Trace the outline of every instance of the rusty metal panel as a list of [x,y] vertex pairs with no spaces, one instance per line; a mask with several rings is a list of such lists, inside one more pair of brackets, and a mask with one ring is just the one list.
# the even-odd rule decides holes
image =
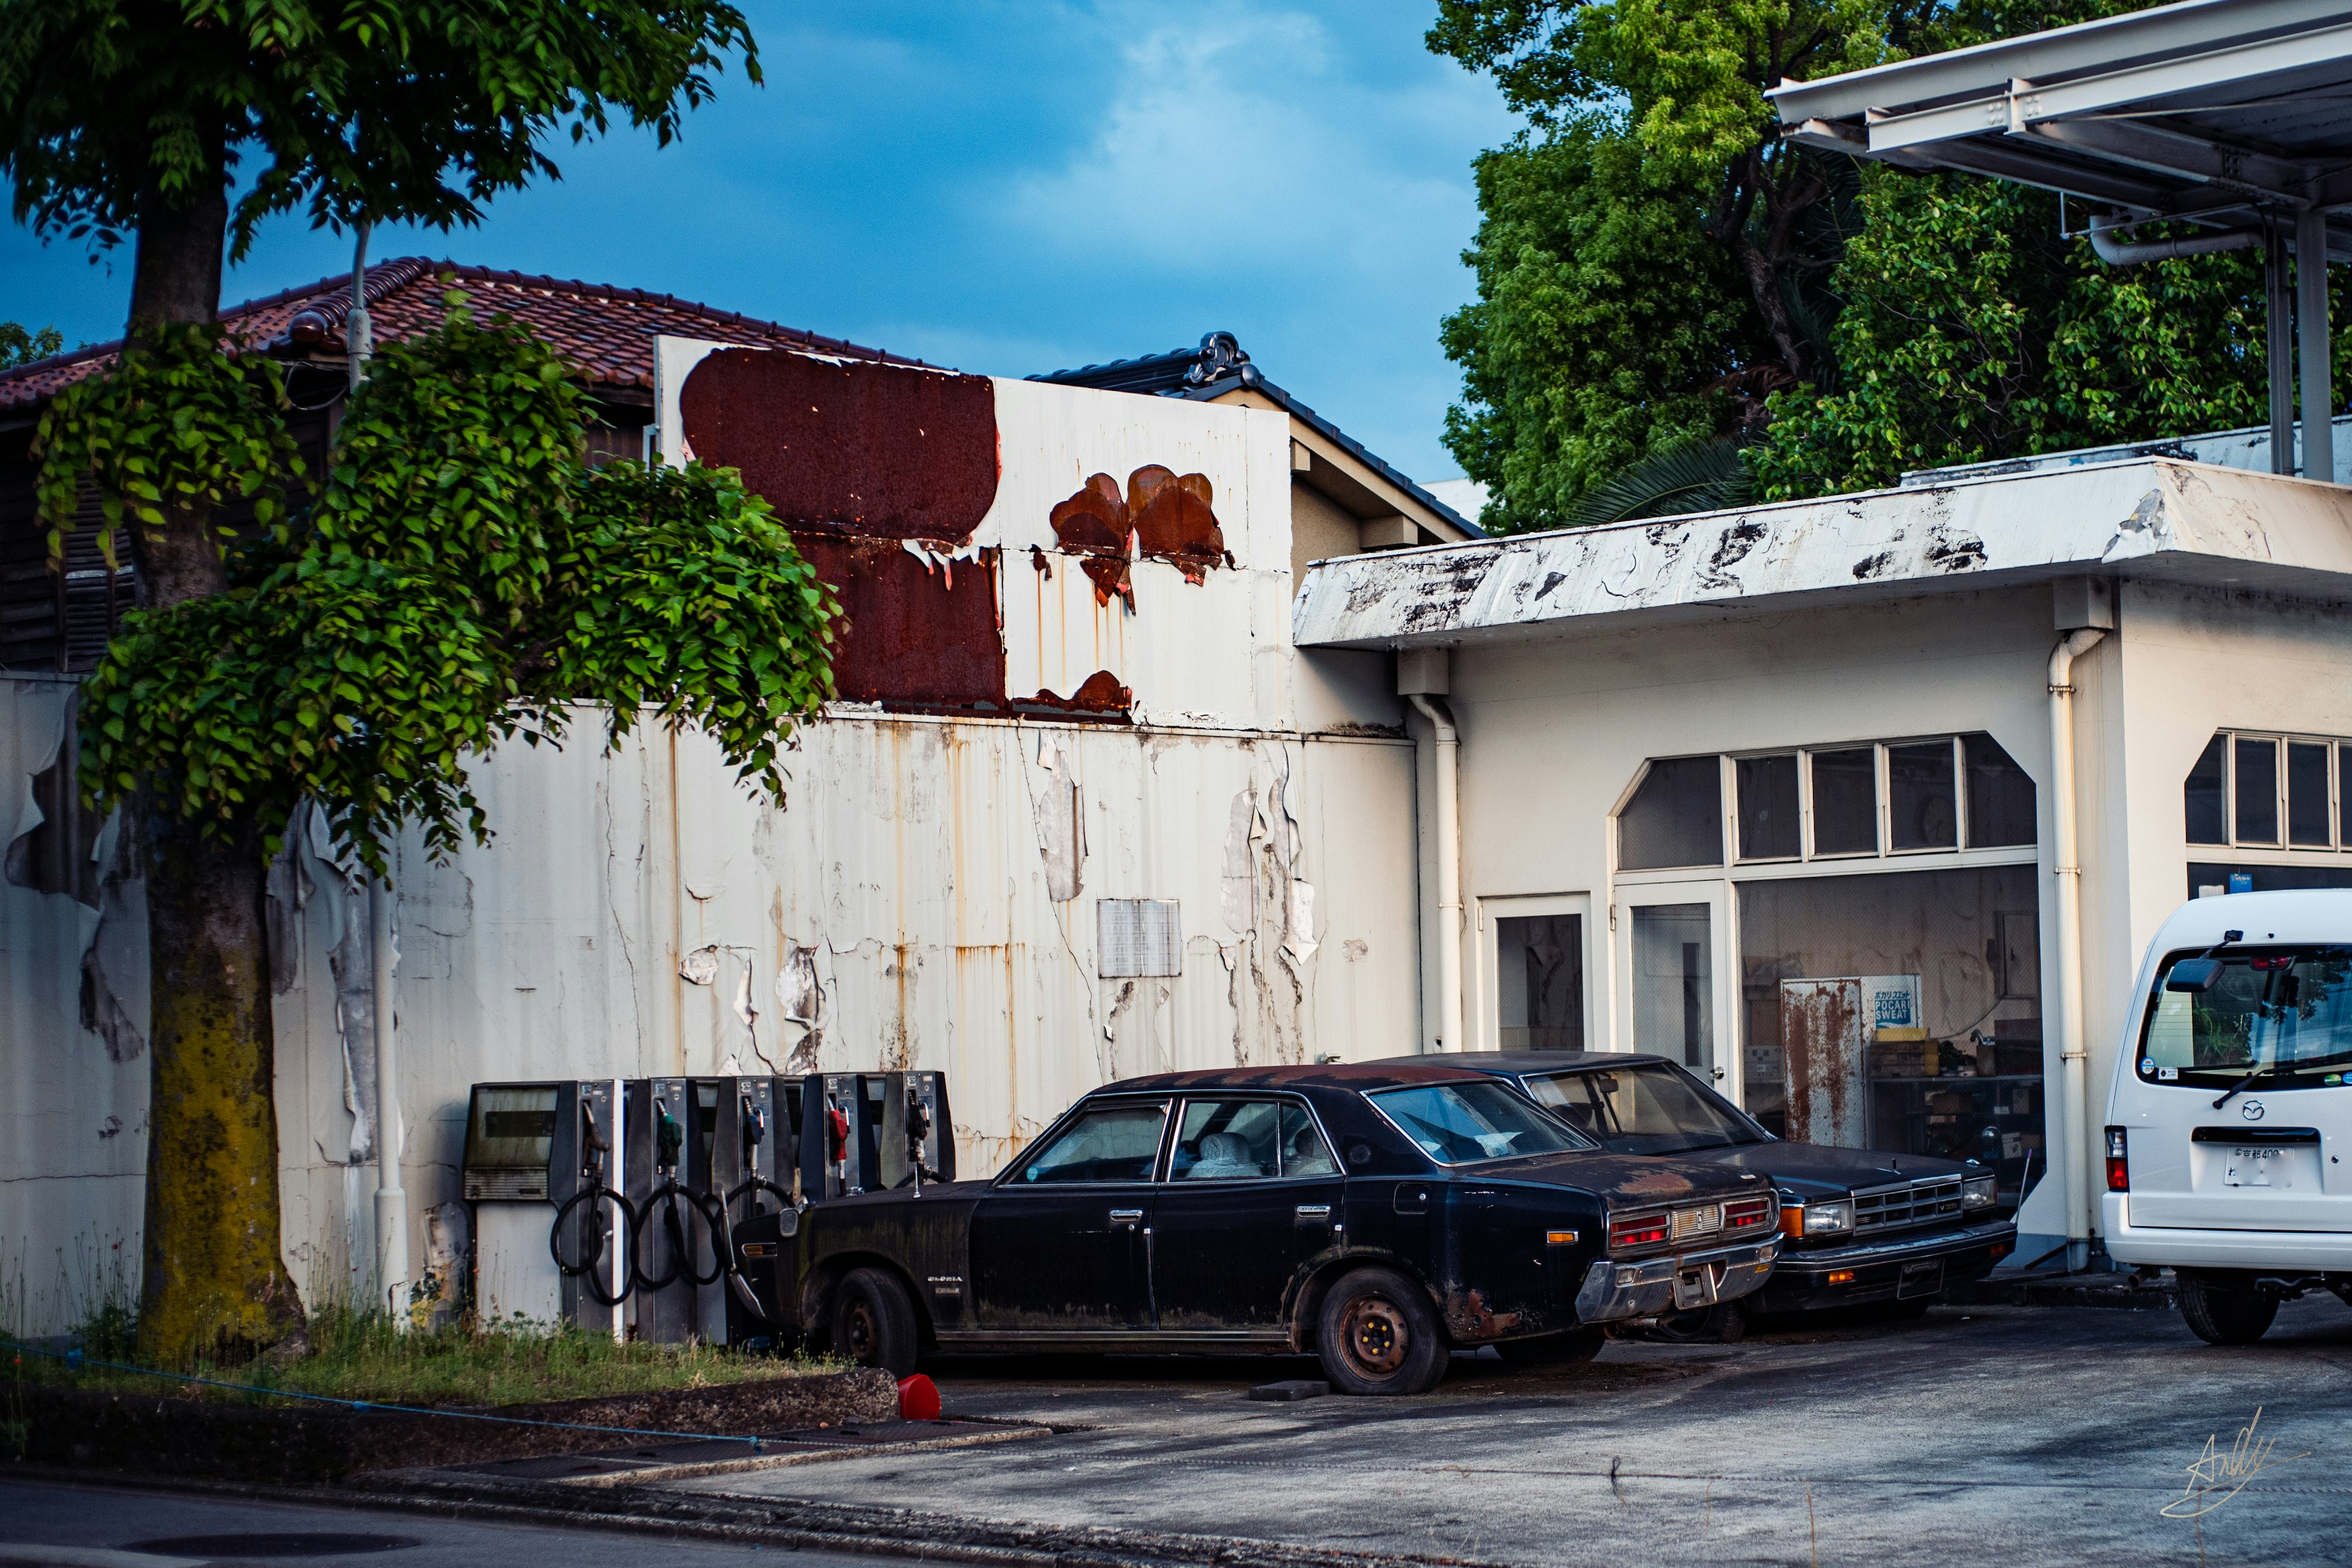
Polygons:
[[685,451],[713,466],[735,468],[788,523],[822,522],[856,533],[960,543],[969,539],[992,507],[997,486],[998,447],[992,383],[981,377],[751,349],[721,349],[703,359],[685,379],[679,395]]
[[1784,979],[1780,984],[1780,1029],[1787,1067],[1787,1133],[1794,1141],[1852,1148],[1868,1148],[1868,1105],[1861,985],[1857,979]]
[[822,579],[835,587],[842,612],[833,624],[835,689],[841,700],[918,708],[953,707],[1003,712],[1007,698],[997,595],[998,552],[987,548],[961,559],[910,549],[898,540],[803,530],[794,542]]

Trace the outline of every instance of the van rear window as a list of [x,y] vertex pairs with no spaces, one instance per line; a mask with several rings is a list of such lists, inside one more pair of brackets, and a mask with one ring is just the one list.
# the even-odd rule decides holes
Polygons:
[[[2146,1082],[2225,1089],[2243,1081],[2260,1091],[2344,1086],[2352,1068],[2352,946],[2302,945],[2226,949],[2215,955],[2187,950],[2167,955],[2147,1010],[2136,1069]],[[2203,990],[2168,990],[2176,966],[2209,956],[2219,959],[2218,972]]]

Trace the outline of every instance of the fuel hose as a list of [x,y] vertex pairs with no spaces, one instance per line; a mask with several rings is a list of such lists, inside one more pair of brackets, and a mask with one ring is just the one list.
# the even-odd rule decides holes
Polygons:
[[[729,1268],[724,1249],[728,1230],[723,1202],[692,1190],[668,1177],[649,1194],[637,1213],[630,1241],[632,1275],[638,1289],[659,1291],[682,1279],[698,1288],[715,1283]],[[713,1240],[714,1264],[707,1274],[695,1267],[680,1204],[691,1208],[702,1217]],[[670,1256],[666,1269],[657,1276],[646,1272],[642,1259],[643,1237],[653,1228],[657,1209],[662,1230],[669,1244]]]
[[[594,1300],[608,1308],[619,1306],[629,1295],[635,1280],[634,1260],[627,1270],[615,1269],[620,1280],[618,1292],[607,1294],[595,1271],[604,1257],[611,1226],[600,1200],[611,1200],[624,1215],[631,1212],[625,1196],[612,1188],[600,1185],[582,1188],[558,1208],[550,1234],[550,1251],[561,1275],[585,1280],[584,1288]],[[577,1261],[567,1261],[561,1247],[567,1222],[583,1203],[592,1204]]]

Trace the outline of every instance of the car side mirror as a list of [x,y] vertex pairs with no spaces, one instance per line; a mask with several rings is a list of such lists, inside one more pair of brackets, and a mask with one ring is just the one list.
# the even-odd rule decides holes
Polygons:
[[2201,994],[2211,990],[2221,974],[2222,963],[2219,958],[2202,957],[2179,961],[2171,967],[2164,987],[2168,992]]

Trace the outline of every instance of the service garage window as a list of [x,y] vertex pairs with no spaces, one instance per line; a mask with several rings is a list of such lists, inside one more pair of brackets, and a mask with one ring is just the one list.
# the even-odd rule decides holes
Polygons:
[[[1980,732],[1742,755],[1652,760],[1618,818],[1620,871],[1680,869],[1722,865],[1727,827],[1738,865],[1892,857],[2032,847],[2036,841],[2036,794],[2032,781],[1990,734]],[[1727,784],[1732,795],[1727,814],[1723,805]]]
[[2261,849],[2336,852],[2352,848],[2352,810],[2346,802],[2343,780],[2352,763],[2352,741],[2329,737],[2309,737],[2224,731],[2214,734],[2190,769],[2183,784],[2184,835],[2189,844]]

